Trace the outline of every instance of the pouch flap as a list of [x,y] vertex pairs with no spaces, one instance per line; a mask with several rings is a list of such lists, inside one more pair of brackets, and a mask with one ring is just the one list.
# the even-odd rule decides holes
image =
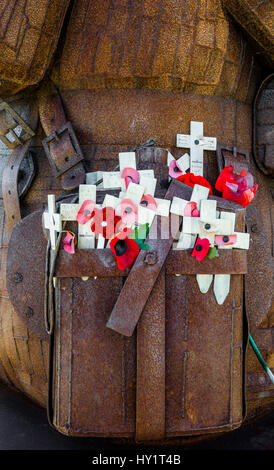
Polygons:
[[[191,256],[192,250],[171,250],[167,257],[165,266],[167,274],[184,274],[188,275],[205,274],[247,274],[247,255],[246,251],[235,249],[233,250],[220,250],[219,257],[211,259],[205,258],[201,263],[197,259]],[[89,250],[79,250],[72,256],[64,251],[60,252],[57,260],[55,273],[57,278],[82,277],[127,277],[130,270],[126,269],[122,271],[118,269],[112,251],[107,249],[103,250],[91,249]],[[144,263],[137,268],[145,277],[152,266]],[[159,251],[161,251],[161,243],[159,243]],[[144,258],[147,252],[143,250]]]

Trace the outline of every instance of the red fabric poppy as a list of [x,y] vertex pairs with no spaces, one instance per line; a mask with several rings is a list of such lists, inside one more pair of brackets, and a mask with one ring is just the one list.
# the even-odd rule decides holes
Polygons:
[[128,225],[132,225],[133,224],[137,221],[138,217],[138,209],[136,205],[129,199],[123,199],[120,204],[121,213],[121,217],[123,222]]
[[148,194],[143,196],[141,201],[140,204],[142,206],[147,208],[148,209],[155,211],[157,210],[157,204],[155,200],[151,195]]
[[214,241],[217,246],[230,245],[234,245],[237,241],[237,234],[233,234],[235,235],[216,235]]
[[94,201],[90,200],[85,200],[81,206],[77,214],[77,222],[80,224],[84,224],[90,220],[91,219],[95,204]]
[[182,171],[177,164],[175,159],[171,161],[169,165],[169,176],[172,178],[176,178],[177,180],[179,176],[183,175],[183,173]]
[[200,216],[200,212],[197,208],[197,203],[193,201],[190,201],[186,206],[184,210],[184,216],[191,217],[198,217]]
[[72,254],[76,253],[75,252],[75,235],[70,232],[68,232],[67,231],[66,236],[63,240],[64,246],[64,250],[69,253]]
[[200,239],[199,236],[195,244],[192,254],[198,261],[202,261],[206,256],[209,250],[210,246],[209,240],[204,238],[205,239]]
[[218,178],[216,182],[215,187],[218,191],[222,192],[222,197],[229,200],[237,203],[241,205],[242,207],[246,207],[250,204],[254,197],[258,187],[258,184],[254,185],[254,180],[252,174],[246,170],[242,170],[239,175],[234,172],[234,167],[230,165],[223,169]]
[[111,207],[105,207],[102,209],[95,208],[92,214],[92,218],[91,229],[96,235],[102,235],[106,239],[110,239],[114,236],[116,228],[117,223],[122,219],[115,215],[115,210]]
[[123,172],[122,173],[122,178],[125,179],[126,188],[127,188],[131,181],[132,182],[138,185],[140,177],[139,173],[136,169],[132,168],[124,168]]
[[121,239],[115,236],[110,243],[110,247],[116,258],[118,269],[122,270],[128,267],[132,266],[132,265],[137,257],[140,250],[137,242],[133,239],[125,238],[127,239]]
[[204,177],[197,175],[192,174],[194,173],[186,173],[176,178],[177,180],[183,182],[183,183],[192,187],[194,187],[195,184],[209,188],[209,194],[212,195],[212,189],[210,184]]

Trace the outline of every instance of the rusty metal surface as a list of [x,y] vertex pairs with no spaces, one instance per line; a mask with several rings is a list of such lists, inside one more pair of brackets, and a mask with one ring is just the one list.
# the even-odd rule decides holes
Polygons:
[[206,295],[201,294],[194,276],[168,276],[166,283],[166,311],[167,315],[166,334],[166,436],[175,436],[185,432],[188,434],[218,432],[240,425],[242,420],[242,378],[241,374],[242,362],[242,287],[234,285],[231,289],[228,297],[222,306],[217,305],[211,288]]
[[[170,0],[158,1],[126,0],[114,2],[110,0],[84,0],[75,0],[64,43],[61,59],[57,61],[51,75],[59,89],[132,89],[163,90],[171,92],[190,93],[215,96],[231,97],[244,102],[250,102],[257,79],[257,66],[253,50],[224,9],[222,0],[195,0]],[[190,111],[194,112],[194,105]]]
[[[137,330],[137,371],[140,366],[136,376],[136,335],[128,338],[107,328],[105,324],[122,287],[122,278],[91,278],[87,281],[69,278],[62,278],[58,280],[57,313],[55,335],[55,403],[54,426],[63,433],[76,436],[135,437],[135,398],[137,389],[137,437],[144,439],[163,435],[163,419],[165,423],[165,435],[167,439],[178,436],[223,432],[240,426],[243,418],[242,397],[242,296],[242,276],[232,275],[232,288],[223,306],[217,306],[212,289],[205,295],[201,294],[194,276],[170,276],[165,276],[165,292],[148,302],[147,313]],[[161,296],[165,294],[165,323],[161,314],[154,323],[153,315],[163,311]],[[141,423],[140,418],[150,403],[152,407]],[[164,412],[163,402],[164,382],[166,395]],[[132,292],[130,308],[137,296]],[[159,386],[155,396],[153,388]],[[166,341],[164,356],[164,337]],[[156,397],[161,399],[155,404]],[[151,343],[147,349],[149,338]],[[152,358],[149,364],[150,353]]]
[[[122,334],[129,336],[133,333],[153,286],[162,267],[167,257],[180,226],[180,223],[182,218],[178,217],[178,229],[175,233],[174,230],[169,230],[165,239],[162,238],[161,218],[157,217],[154,221],[150,231],[158,234],[153,240],[148,236],[146,242],[150,247],[150,252],[154,254],[155,260],[151,263],[147,263],[146,259],[149,254],[141,250],[132,268],[108,321],[107,326]],[[190,194],[191,188],[173,179],[164,198],[171,199],[175,196],[185,198]],[[130,316],[127,315],[127,307],[132,290],[137,288],[143,294],[136,299]],[[199,264],[198,262],[195,269],[199,269]],[[223,206],[229,206],[229,204],[224,203]],[[178,265],[179,273],[180,269]]]
[[[247,253],[248,268],[248,272],[245,277],[246,307],[248,317],[250,322],[251,334],[254,329],[262,324],[265,320],[266,314],[270,309],[273,296],[273,266],[271,253],[271,249],[263,222],[256,208],[251,205],[246,209],[246,219],[248,230],[250,234],[250,248]],[[261,286],[260,290],[257,286]]]
[[273,68],[274,60],[273,9],[273,2],[270,0],[224,0],[223,5],[234,18],[239,25],[241,25],[248,35],[252,40],[252,44],[257,54],[263,56],[266,61],[267,65]]
[[136,441],[153,440],[162,440],[165,436],[165,409],[166,405],[165,400],[165,328],[166,322],[165,293],[166,289],[165,282],[165,269],[163,268],[155,284],[148,301],[143,311],[137,327],[137,359],[136,394]]
[[35,0],[2,0],[0,7],[0,36],[1,40],[0,45],[0,75],[1,79],[0,86],[0,94],[14,94],[19,90],[39,83],[45,75],[46,71],[50,64],[55,51],[66,12],[69,4],[69,0],[42,0],[38,2]]
[[[213,274],[243,274],[247,273],[247,254],[242,250],[235,249],[230,251],[226,250],[219,251],[219,257],[210,260],[206,259],[200,262],[195,258],[191,257],[192,250],[171,250],[167,257],[165,266],[167,274]],[[130,271],[129,269],[119,270],[113,253],[109,250],[100,251],[96,249],[92,250],[76,250],[75,254],[72,256],[62,250],[58,256],[55,273],[57,277],[79,277],[86,276],[93,277],[97,276],[110,277],[127,277]]]
[[[136,326],[145,305],[155,282],[164,264],[175,237],[176,233],[169,231],[168,235],[165,239],[161,239],[161,225],[160,217],[156,216],[149,231],[156,234],[155,238],[151,239],[148,234],[145,244],[149,244],[150,248],[148,253],[144,250],[140,251],[131,270],[107,323],[107,327],[127,336],[131,336]],[[181,184],[173,180],[170,184],[169,188],[165,196],[166,199],[172,200],[173,196],[182,197],[183,188]],[[135,289],[139,292],[142,292],[142,295],[138,296],[131,311],[131,316],[127,314],[130,297]],[[182,219],[179,217],[178,224],[178,230]]]
[[25,144],[21,146],[16,148],[11,155],[4,170],[3,174],[2,189],[4,204],[8,227],[10,233],[15,224],[21,220],[20,203],[19,199],[18,192],[17,182],[21,164],[27,153],[30,147],[31,142],[29,139]]
[[[197,1],[193,10],[193,2],[183,1],[185,8],[183,17],[177,16],[173,0],[164,1],[164,10],[158,15],[159,2],[146,2],[150,15],[140,7],[144,2],[105,2],[106,8],[102,8],[101,0],[82,1],[78,0],[71,12],[69,27],[64,33],[59,55],[51,76],[60,87],[65,101],[65,108],[83,147],[86,161],[90,170],[112,169],[112,157],[153,136],[161,146],[172,147],[177,132],[189,133],[189,120],[203,120],[208,133],[228,145],[251,150],[252,122],[252,110],[250,105],[257,87],[260,70],[257,63],[257,55],[247,43],[240,30],[229,17],[224,15],[219,1]],[[3,38],[4,60],[10,54],[14,74],[20,71],[19,88],[24,86],[25,78],[37,78],[38,70],[49,50],[44,44],[55,43],[50,41],[62,21],[64,2],[42,0],[39,4],[31,0],[17,2],[17,17],[23,19],[15,24],[10,13],[15,2],[12,0],[1,5],[1,24],[5,29]],[[45,403],[46,392],[40,387],[41,379],[40,372],[47,361],[39,352],[43,349],[37,341],[28,339],[25,327],[15,313],[8,298],[1,298],[1,350],[0,371],[1,379],[8,379],[30,396],[36,397],[41,389],[40,403]],[[62,190],[58,180],[51,177],[47,161],[37,146],[38,179],[21,205],[23,215],[43,207],[48,191],[59,194]],[[271,241],[271,201],[265,197],[269,179],[261,173],[255,204],[260,213]],[[273,386],[266,385],[265,400],[263,386],[248,390],[248,395],[257,399],[249,402],[249,415],[259,414],[273,406]],[[251,5],[257,20],[252,32],[257,34],[259,25],[269,22],[271,15],[264,14],[271,1],[247,0],[235,3],[238,14],[245,11],[244,5]],[[262,352],[272,368],[274,367],[273,343],[269,339],[274,319],[274,313],[265,312],[264,324],[268,331],[257,336],[266,349]],[[205,176],[213,185],[218,174],[215,154],[205,151]],[[35,47],[36,41],[30,42],[31,48],[27,47],[30,35],[40,36],[39,51],[32,62],[27,58]],[[269,283],[269,277],[254,287],[254,295]],[[14,92],[9,83],[1,79],[1,91]],[[254,359],[248,363],[249,372],[261,370]],[[47,5],[49,9],[43,28],[43,34],[39,32]],[[16,40],[18,47],[7,49],[8,40]],[[28,77],[28,66],[22,67],[22,60],[34,66]],[[0,72],[10,73],[10,66],[6,61]],[[5,247],[1,255],[2,273],[4,277]],[[172,148],[175,157],[180,157],[180,149]],[[7,296],[6,288],[1,286],[2,297]],[[24,344],[14,337],[26,337]],[[2,244],[7,245],[6,229]],[[151,27],[155,35],[147,34]],[[168,33],[168,41],[161,40]],[[60,17],[55,22],[57,10]]]
[[274,136],[273,125],[274,103],[274,74],[272,74],[266,78],[261,85],[258,91],[254,102],[253,123],[253,152],[255,160],[259,168],[267,175],[274,176]]
[[71,125],[67,120],[61,99],[53,84],[48,83],[40,90],[39,105],[39,113],[42,126],[47,137],[43,141],[45,152],[49,160],[51,167],[54,171],[55,176],[60,177],[63,189],[70,190],[76,188],[81,184],[85,182],[85,171],[82,160],[83,156],[75,134]]
[[250,159],[248,150],[239,149],[235,146],[236,147],[231,147],[218,143],[217,146],[217,157],[219,172],[221,172],[225,167],[232,164],[236,172],[239,173],[243,170],[248,170],[250,166]]
[[54,424],[62,432],[69,435],[123,436],[133,437],[135,432],[135,391],[136,369],[135,357],[136,353],[135,345],[136,337],[126,338],[104,327],[108,316],[120,291],[122,282],[121,278],[100,278],[86,281],[79,279],[60,279],[58,287],[58,304],[55,337],[55,413]]
[[47,241],[44,236],[42,228],[42,211],[37,211],[26,217],[17,223],[12,232],[8,248],[6,276],[7,287],[10,299],[17,313],[26,325],[42,339],[48,341],[48,336],[45,330],[43,313],[44,309],[44,295],[45,265]]

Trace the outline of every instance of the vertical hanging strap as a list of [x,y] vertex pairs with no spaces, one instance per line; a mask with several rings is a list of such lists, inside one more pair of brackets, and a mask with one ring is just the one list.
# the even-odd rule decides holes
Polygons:
[[161,272],[157,279],[141,317],[137,327],[137,373],[136,396],[136,441],[153,440],[159,440],[164,439],[165,435],[165,269],[163,267]]
[[77,139],[71,124],[66,118],[61,99],[57,90],[51,82],[47,82],[39,92],[39,113],[41,124],[46,135],[42,142],[46,154],[55,177],[60,178],[63,189],[70,190],[77,188],[81,184],[85,183],[85,171],[83,163],[84,158]]
[[[146,250],[141,250],[129,274],[108,320],[107,326],[117,332],[126,336],[131,336],[137,324],[155,283],[174,241],[182,221],[182,217],[178,217],[178,223],[177,230],[169,230],[168,237],[162,240],[161,219],[159,216],[155,218],[145,243],[151,247],[147,253]],[[170,200],[175,196],[184,198],[188,192],[190,196],[192,190],[193,189],[173,179],[166,194],[165,198]],[[132,297],[134,291],[139,291],[140,295],[135,296],[135,300],[129,316],[128,312],[128,305],[130,305]],[[149,235],[157,231],[155,239]]]
[[20,166],[29,148],[31,143],[31,139],[22,145],[17,147],[12,153],[3,171],[2,186],[3,200],[5,212],[6,220],[9,232],[11,232],[15,224],[21,220],[20,204],[17,185]]
[[[19,172],[21,165],[33,142],[33,136],[36,130],[38,122],[38,112],[36,100],[32,98],[27,97],[28,101],[25,105],[29,107],[28,116],[28,124],[18,115],[15,112],[7,103],[6,106],[6,112],[7,116],[16,114],[16,121],[21,127],[24,132],[22,137],[20,137],[9,147],[14,149],[9,158],[9,159],[4,168],[2,180],[2,188],[3,198],[6,220],[9,232],[11,232],[15,224],[21,220],[20,203],[20,195],[18,192],[18,186]],[[28,177],[28,188],[31,183],[34,175],[34,173]],[[22,106],[23,110],[25,101],[24,100]]]

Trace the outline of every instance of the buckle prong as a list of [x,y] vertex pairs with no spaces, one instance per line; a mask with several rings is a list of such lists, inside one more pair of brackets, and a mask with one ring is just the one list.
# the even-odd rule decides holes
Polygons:
[[[0,126],[5,129],[3,134],[0,133],[0,140],[10,149],[14,149],[19,146],[24,144],[24,143],[35,135],[35,133],[17,113],[10,106],[7,102],[1,100],[0,105],[0,114],[2,111],[2,118],[4,114],[4,125]],[[19,137],[14,130],[19,126],[24,130],[25,134]],[[7,136],[9,133],[13,137],[14,141],[9,140]],[[9,114],[12,117],[12,123],[9,118]]]

